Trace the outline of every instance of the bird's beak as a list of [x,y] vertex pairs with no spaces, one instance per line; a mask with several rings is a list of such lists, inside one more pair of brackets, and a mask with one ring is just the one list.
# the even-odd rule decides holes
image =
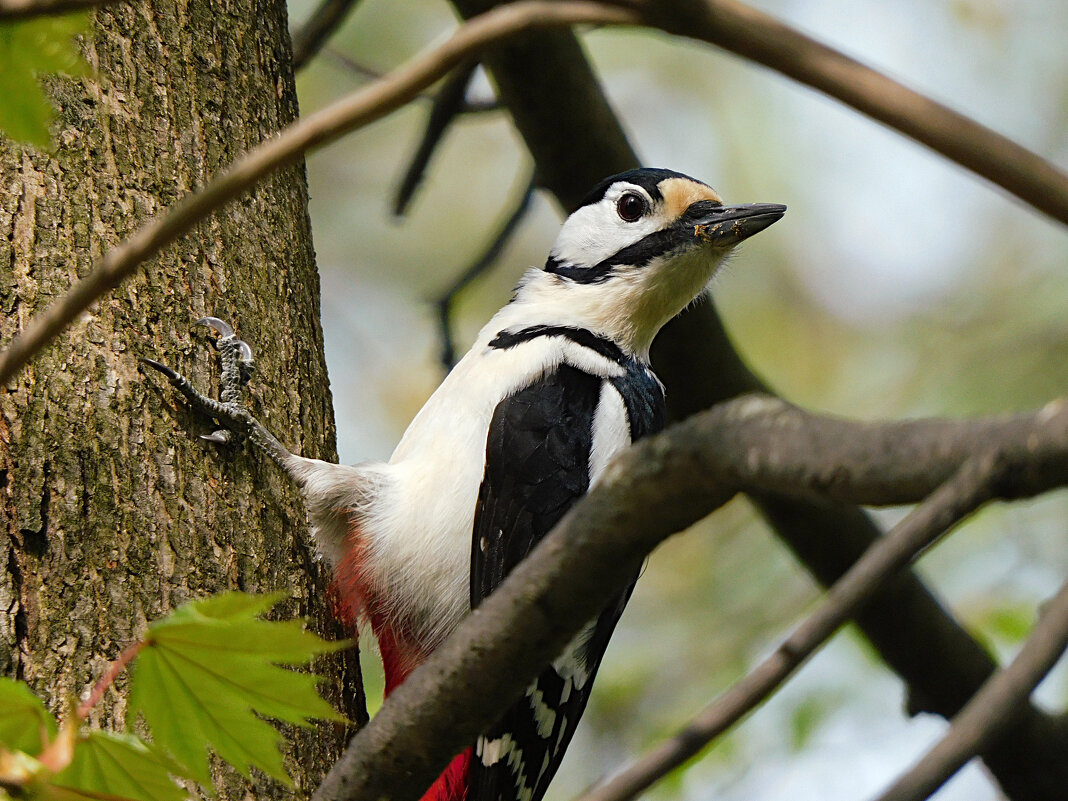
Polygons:
[[732,246],[763,230],[781,218],[786,210],[786,206],[779,204],[757,203],[728,206],[706,206],[695,203],[688,210],[686,216],[696,239],[716,247],[725,247]]

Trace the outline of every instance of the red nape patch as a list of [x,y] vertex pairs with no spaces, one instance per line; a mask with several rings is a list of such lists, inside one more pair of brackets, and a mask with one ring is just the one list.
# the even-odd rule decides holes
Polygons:
[[456,756],[444,771],[422,797],[420,801],[465,801],[469,784],[469,770],[474,748],[469,748]]

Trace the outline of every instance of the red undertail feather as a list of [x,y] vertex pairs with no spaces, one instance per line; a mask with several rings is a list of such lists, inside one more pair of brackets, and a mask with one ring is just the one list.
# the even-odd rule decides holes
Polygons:
[[[329,591],[333,602],[335,614],[339,620],[353,636],[357,635],[357,623],[360,617],[367,613],[371,593],[369,577],[366,568],[365,548],[357,521],[350,516],[348,547],[339,562],[335,565]],[[340,510],[336,510],[338,514],[342,514]]]
[[[384,693],[387,697],[404,681],[423,659],[412,646],[411,640],[395,629],[388,616],[385,600],[380,597],[366,569],[365,550],[357,522],[353,520],[350,528],[349,547],[344,557],[336,566],[330,589],[338,619],[355,637],[359,618],[367,619],[379,645],[385,677]],[[423,796],[421,801],[465,801],[469,785],[469,772],[473,749],[469,748],[455,758]]]
[[468,792],[470,763],[473,755],[473,748],[470,747],[455,757],[444,771],[422,797],[420,801],[465,801]]
[[403,683],[419,663],[405,646],[403,639],[397,636],[395,632],[381,616],[372,612],[369,616],[371,626],[377,640],[382,660],[385,679],[384,693],[387,698],[399,685]]

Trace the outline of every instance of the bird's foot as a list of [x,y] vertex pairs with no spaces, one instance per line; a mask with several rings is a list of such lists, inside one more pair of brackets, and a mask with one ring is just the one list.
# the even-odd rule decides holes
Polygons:
[[293,455],[245,408],[242,395],[254,369],[253,355],[250,345],[237,337],[232,327],[221,319],[209,316],[197,320],[197,324],[208,326],[217,336],[214,343],[219,353],[221,367],[220,388],[220,400],[215,400],[198,391],[187,378],[164,364],[149,358],[140,358],[142,363],[162,373],[187,400],[194,410],[221,423],[223,427],[199,438],[219,445],[230,443],[235,435],[248,438],[284,469]]

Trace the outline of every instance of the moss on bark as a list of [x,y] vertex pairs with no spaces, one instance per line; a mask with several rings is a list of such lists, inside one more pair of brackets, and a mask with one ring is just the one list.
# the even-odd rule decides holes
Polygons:
[[[187,432],[207,430],[155,375],[142,375],[136,358],[152,354],[209,387],[218,375],[213,351],[191,322],[206,313],[226,318],[256,350],[257,364],[249,402],[285,444],[308,456],[335,458],[332,408],[322,351],[318,280],[311,243],[303,166],[284,170],[206,221],[95,306],[0,392],[0,524],[7,533],[0,552],[0,672],[25,679],[59,711],[65,697],[80,694],[147,622],[188,599],[230,587],[253,591],[286,588],[294,597],[285,611],[317,619],[321,631],[330,629],[322,571],[313,556],[298,495],[272,464],[242,446],[222,455]],[[204,182],[236,156],[297,116],[284,3],[267,0],[159,1],[100,9],[85,51],[97,74],[93,80],[49,82],[59,112],[54,156],[0,141],[0,336],[5,341],[138,224]],[[337,753],[345,732],[323,725],[302,737],[290,756],[300,790],[309,792]],[[351,653],[346,664],[323,664],[319,672],[333,673],[331,695],[341,700],[341,673],[359,674]],[[122,696],[113,694],[94,722],[112,722],[122,713]],[[264,783],[254,792],[263,799],[282,794]],[[363,698],[351,697],[345,711],[357,715]],[[231,798],[244,791],[228,780]]]

